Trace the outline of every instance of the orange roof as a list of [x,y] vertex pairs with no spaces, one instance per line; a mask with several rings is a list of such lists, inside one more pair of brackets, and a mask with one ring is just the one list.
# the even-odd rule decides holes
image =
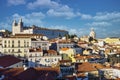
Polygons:
[[61,63],[72,62],[71,60],[60,60],[59,62]]
[[65,51],[71,49],[69,48],[62,48],[59,50]]
[[47,50],[48,54],[56,54],[58,53],[54,50]]
[[96,67],[97,69],[101,69],[105,68],[105,66],[99,63],[92,63],[92,66]]
[[105,67],[101,64],[97,63],[92,63],[86,62],[84,63],[83,63],[79,65],[78,66],[78,71],[83,72],[98,71],[97,70],[97,69],[101,69]]
[[86,77],[85,73],[77,73],[77,77],[81,78],[85,78]]
[[85,62],[86,63],[82,63],[82,64],[78,66],[78,71],[83,72],[96,71],[97,69],[93,67],[91,63]]
[[64,77],[65,79],[70,80],[75,80],[76,78],[76,77],[72,75],[68,75]]
[[88,57],[84,56],[78,56],[74,58],[77,60],[82,59],[86,59]]
[[81,56],[82,55],[78,56],[75,56],[75,59],[79,59],[77,60],[81,59],[85,59],[96,58],[100,58],[100,56],[98,55],[93,55],[83,56],[85,55]]
[[42,52],[42,49],[40,48],[33,48],[28,50],[30,51],[28,52]]

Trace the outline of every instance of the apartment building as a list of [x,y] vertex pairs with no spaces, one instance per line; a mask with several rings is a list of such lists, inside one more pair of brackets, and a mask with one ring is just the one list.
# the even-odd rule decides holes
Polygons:
[[31,38],[27,37],[5,37],[7,38],[2,38],[2,45],[1,49],[2,47],[1,52],[2,53],[9,55],[13,55],[18,56],[25,57],[27,52],[28,51],[30,46],[31,46]]

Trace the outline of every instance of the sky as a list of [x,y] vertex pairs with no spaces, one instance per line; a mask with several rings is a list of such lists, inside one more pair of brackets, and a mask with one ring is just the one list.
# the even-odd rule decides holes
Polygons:
[[7,29],[11,31],[12,29],[12,24],[13,20],[19,21],[20,18],[22,18],[25,26],[29,26],[36,25],[40,27],[50,28],[61,29],[69,31],[70,34],[76,34],[79,36],[89,35],[91,28],[92,28],[95,30],[97,39],[98,38],[113,37],[120,37],[120,0],[0,0],[0,29]]

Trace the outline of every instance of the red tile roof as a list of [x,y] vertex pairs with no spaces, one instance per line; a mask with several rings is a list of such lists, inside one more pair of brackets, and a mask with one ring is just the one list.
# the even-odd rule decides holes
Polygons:
[[79,56],[75,56],[76,61],[77,60],[84,59],[96,58],[100,58],[100,56],[98,55],[87,55],[89,56],[81,55],[77,55]]
[[42,52],[42,49],[40,48],[33,48],[28,50],[30,51],[28,52]]
[[54,50],[47,50],[48,54],[56,54],[58,53]]
[[70,49],[71,48],[62,48],[59,50],[66,51]]
[[78,71],[81,72],[88,72],[93,71],[97,71],[97,69],[93,67],[91,63],[85,62],[86,63],[82,63],[82,64],[78,66]]
[[69,60],[61,60],[58,62],[63,63],[67,63],[67,62],[71,63],[73,61]]
[[82,65],[78,65],[78,69],[76,69],[80,72],[84,72],[97,71],[97,69],[101,69],[105,67],[101,64],[97,63],[93,63],[85,62],[85,63],[80,64]]
[[77,77],[81,78],[85,78],[86,77],[85,73],[77,73]]
[[69,75],[64,77],[66,80],[75,80],[76,78],[76,77],[72,75]]
[[4,56],[0,57],[0,66],[1,66],[5,68],[6,67],[8,67],[22,61],[21,59],[20,61],[20,59],[13,56],[12,56],[6,55],[8,56]]

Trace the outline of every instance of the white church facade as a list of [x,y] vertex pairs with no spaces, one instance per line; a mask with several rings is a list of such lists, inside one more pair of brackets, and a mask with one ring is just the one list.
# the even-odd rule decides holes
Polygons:
[[24,25],[22,20],[21,18],[17,24],[16,20],[13,21],[12,28],[12,35],[19,34],[42,34],[46,36],[51,39],[52,38],[56,38],[60,36],[61,36],[61,37],[66,35],[67,33],[68,35],[68,31],[56,29],[51,29],[38,27],[36,26],[28,27],[24,27]]

